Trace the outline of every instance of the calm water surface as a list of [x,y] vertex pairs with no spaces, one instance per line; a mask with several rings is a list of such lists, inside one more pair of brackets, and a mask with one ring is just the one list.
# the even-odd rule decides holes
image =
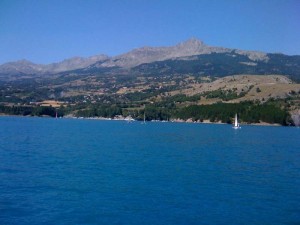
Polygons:
[[31,225],[40,224],[186,224],[300,224],[300,129],[288,127],[265,127],[243,126],[241,130],[234,130],[228,125],[183,124],[177,123],[148,123],[144,125],[137,122],[59,119],[0,117],[0,225],[19,224]]

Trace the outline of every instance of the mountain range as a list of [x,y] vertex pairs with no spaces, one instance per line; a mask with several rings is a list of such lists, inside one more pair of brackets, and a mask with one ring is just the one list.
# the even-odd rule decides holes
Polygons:
[[27,60],[23,60],[7,63],[0,65],[0,76],[19,75],[36,75],[66,73],[77,73],[81,74],[92,73],[116,73],[159,74],[190,74],[222,76],[237,74],[279,74],[286,75],[299,80],[300,76],[300,56],[292,56],[281,54],[273,54],[256,51],[248,51],[219,47],[209,46],[195,38],[193,38],[173,46],[167,47],[146,47],[138,48],[126,53],[112,57],[103,54],[92,56],[87,58],[81,57],[75,57],[51,64],[36,64]]

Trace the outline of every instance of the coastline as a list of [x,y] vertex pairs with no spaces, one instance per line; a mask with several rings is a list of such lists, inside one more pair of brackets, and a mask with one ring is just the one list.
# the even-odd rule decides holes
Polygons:
[[[46,116],[30,116],[16,115],[4,114],[0,114],[0,117],[20,117],[31,118],[29,117],[44,118],[63,119],[63,118],[68,119],[76,119],[93,120],[114,121],[136,122],[144,122],[141,120],[136,120],[132,118],[124,117],[109,118],[103,117],[81,117],[69,116],[69,115],[62,117],[54,118],[56,117]],[[159,122],[163,123],[167,122],[172,123],[187,123],[204,124],[225,125],[231,125],[233,124],[223,123],[220,121],[216,122],[212,122],[209,120],[203,120],[202,122],[198,121],[193,121],[190,119],[186,120],[180,119],[173,119],[168,121],[164,120],[160,121],[161,120],[157,120],[145,121],[148,122]],[[250,126],[248,125],[255,126],[270,126],[279,127],[279,126],[283,127],[287,127],[289,126],[284,126],[280,124],[274,124],[263,122],[259,122],[261,123],[240,123],[241,126],[245,125]]]

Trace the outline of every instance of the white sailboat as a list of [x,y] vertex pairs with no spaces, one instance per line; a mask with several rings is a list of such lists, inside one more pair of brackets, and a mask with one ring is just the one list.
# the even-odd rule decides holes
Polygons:
[[144,111],[144,115],[142,124],[146,124],[146,119],[145,112],[145,108]]
[[236,129],[240,129],[241,128],[238,122],[237,114],[235,114],[235,122],[233,128]]

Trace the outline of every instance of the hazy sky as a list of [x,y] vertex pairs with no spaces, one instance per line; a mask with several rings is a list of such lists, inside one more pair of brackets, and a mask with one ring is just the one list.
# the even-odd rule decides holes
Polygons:
[[300,54],[300,0],[220,0],[216,1],[210,0],[118,0],[4,0],[0,0],[0,63],[17,60],[25,58],[36,63],[49,63],[59,61],[74,56],[89,56],[103,53],[112,56],[128,51],[134,48],[145,46],[169,46],[193,37],[200,39],[209,45],[250,50],[258,50],[266,52],[279,52],[287,54]]

